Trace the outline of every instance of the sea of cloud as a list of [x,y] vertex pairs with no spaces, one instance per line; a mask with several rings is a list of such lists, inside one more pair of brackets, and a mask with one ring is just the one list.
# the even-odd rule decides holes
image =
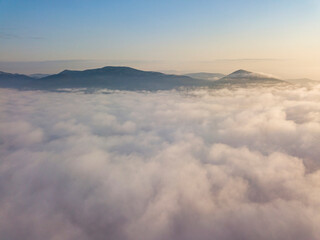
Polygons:
[[80,91],[60,92],[0,90],[0,239],[49,240],[195,240],[264,240],[279,239],[316,240],[320,237],[320,86],[292,87],[205,90],[149,92],[114,92],[102,91],[89,94]]

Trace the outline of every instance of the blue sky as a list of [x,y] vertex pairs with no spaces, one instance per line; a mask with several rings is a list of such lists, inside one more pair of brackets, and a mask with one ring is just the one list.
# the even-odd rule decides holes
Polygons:
[[[132,0],[105,1],[97,0],[57,0],[53,1],[45,0],[0,0],[0,60],[3,66],[8,66],[3,62],[35,62],[34,66],[28,70],[39,72],[36,62],[50,61],[46,71],[58,71],[64,66],[56,65],[57,61],[64,60],[82,62],[82,64],[73,64],[72,68],[85,68],[86,61],[90,61],[93,68],[95,65],[130,63],[135,66],[154,70],[203,71],[219,71],[226,72],[242,66],[259,71],[268,71],[285,76],[292,67],[298,76],[320,77],[320,72],[316,69],[319,63],[320,21],[319,0],[271,0],[267,1],[237,0],[213,1],[203,0],[164,0],[160,1]],[[10,71],[21,71],[17,68]]]

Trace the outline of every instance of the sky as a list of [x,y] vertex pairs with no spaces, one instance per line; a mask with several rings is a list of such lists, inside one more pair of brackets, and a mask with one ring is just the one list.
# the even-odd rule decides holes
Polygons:
[[271,73],[283,78],[299,78],[306,77],[320,80],[320,2],[316,0],[272,0],[266,1],[254,0],[164,0],[160,1],[132,0],[105,1],[99,0],[58,0],[54,1],[44,0],[0,0],[0,70],[4,71],[24,73],[54,73],[67,69],[81,69],[99,67],[107,65],[126,65],[147,70],[154,70],[175,73],[181,73],[202,71],[228,73],[241,68],[253,71]]

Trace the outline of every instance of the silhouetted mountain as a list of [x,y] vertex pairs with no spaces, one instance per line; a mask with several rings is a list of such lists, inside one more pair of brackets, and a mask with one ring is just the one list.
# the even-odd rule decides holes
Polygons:
[[0,87],[11,88],[20,88],[29,85],[31,85],[34,79],[33,78],[26,75],[20,74],[16,74],[8,73],[0,71]]
[[216,82],[216,83],[221,84],[226,84],[224,83],[233,84],[238,84],[257,83],[285,83],[285,81],[283,81],[271,75],[259,73],[250,72],[245,70],[240,69],[224,77],[217,81]]
[[31,77],[26,75],[20,74],[16,74],[8,73],[0,71],[0,79],[3,80],[13,80],[17,79],[26,80],[30,80],[34,78]]
[[35,78],[25,75],[0,72],[0,87],[22,89],[56,90],[70,88],[84,88],[90,90],[98,89],[125,90],[135,91],[136,90],[147,90],[151,91],[162,90],[168,90],[183,87],[224,87],[224,85],[245,85],[254,83],[259,85],[281,83],[287,83],[270,75],[249,72],[244,70],[239,70],[224,77],[219,80],[213,81],[193,78],[188,76],[178,75],[170,75],[157,72],[139,70],[128,67],[105,67],[103,68],[80,71],[76,71],[66,70],[59,73],[41,78]]
[[193,73],[185,74],[185,76],[187,76],[197,79],[201,79],[205,80],[214,81],[218,80],[224,77],[225,77],[225,75],[220,73],[210,73],[204,72],[201,72],[197,73]]
[[198,80],[187,76],[171,75],[164,74],[159,72],[143,71],[127,67],[106,67],[102,68],[80,71],[65,70],[58,74],[52,75],[40,79],[36,79],[26,76],[31,80],[27,82],[20,81],[19,83],[7,81],[4,85],[0,83],[1,86],[16,88],[37,89],[53,90],[63,88],[88,88],[93,89],[106,88],[116,90],[167,90],[182,87],[193,87],[206,86],[210,85],[210,82],[203,80]]

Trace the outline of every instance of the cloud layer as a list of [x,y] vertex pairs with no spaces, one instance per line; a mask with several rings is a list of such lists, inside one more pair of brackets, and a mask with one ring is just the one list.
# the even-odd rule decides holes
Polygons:
[[95,240],[106,239],[145,240],[214,239],[223,240],[318,239],[320,235],[320,147],[320,85],[312,88],[261,88],[182,92],[171,91],[154,93],[134,92],[101,92],[94,94],[75,92],[59,93],[35,91],[20,91],[0,89],[0,239],[65,239]]

